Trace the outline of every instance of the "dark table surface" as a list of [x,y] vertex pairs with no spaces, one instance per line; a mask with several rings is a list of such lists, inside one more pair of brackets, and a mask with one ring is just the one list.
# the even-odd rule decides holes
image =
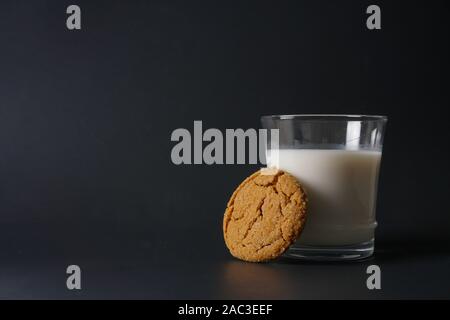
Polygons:
[[[91,250],[84,250],[83,254],[71,249],[42,248],[33,252],[25,250],[3,251],[0,267],[0,298],[19,299],[166,299],[419,299],[450,299],[450,251],[441,238],[425,241],[419,239],[379,241],[374,257],[359,262],[329,263],[303,262],[285,259],[259,264],[243,262],[233,259],[219,242],[206,244],[186,233],[183,238],[154,240],[135,247],[122,245],[120,251],[114,251],[117,244],[113,239],[110,247],[105,243],[103,248],[93,242]],[[75,263],[81,267],[81,291],[66,289],[66,267]],[[374,263],[381,268],[381,290],[368,290],[366,286],[366,268]]]

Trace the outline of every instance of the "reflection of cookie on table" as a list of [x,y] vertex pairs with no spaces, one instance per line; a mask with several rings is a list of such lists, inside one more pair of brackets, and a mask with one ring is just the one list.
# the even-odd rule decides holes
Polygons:
[[224,215],[223,228],[225,242],[232,255],[243,260],[255,262],[270,260],[279,256],[295,241],[302,230],[305,222],[307,205],[307,200],[305,192],[295,178],[289,174],[280,170],[271,173],[258,171],[243,181],[233,194],[229,201]]

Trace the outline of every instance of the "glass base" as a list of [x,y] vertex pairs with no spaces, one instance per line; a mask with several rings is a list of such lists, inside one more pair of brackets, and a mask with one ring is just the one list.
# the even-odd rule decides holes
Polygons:
[[310,246],[295,244],[289,248],[283,256],[287,258],[314,261],[347,261],[364,259],[370,257],[374,251],[374,238],[372,240],[354,245],[338,246]]

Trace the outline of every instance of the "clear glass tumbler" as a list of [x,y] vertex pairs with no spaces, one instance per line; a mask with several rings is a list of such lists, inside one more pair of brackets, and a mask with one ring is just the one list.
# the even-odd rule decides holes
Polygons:
[[353,115],[274,115],[261,117],[263,129],[278,129],[278,143],[273,142],[274,137],[268,136],[266,159],[267,166],[282,169],[297,178],[306,191],[309,200],[307,217],[305,226],[297,241],[289,249],[285,255],[289,257],[311,260],[352,260],[365,258],[371,256],[374,250],[374,232],[377,225],[375,217],[378,179],[382,151],[382,147],[387,117],[383,116]]

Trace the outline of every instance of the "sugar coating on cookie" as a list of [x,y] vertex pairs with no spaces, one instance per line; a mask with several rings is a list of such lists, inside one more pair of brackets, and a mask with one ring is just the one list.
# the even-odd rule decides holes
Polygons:
[[259,262],[273,259],[281,255],[298,237],[305,223],[307,204],[306,194],[296,179],[286,172],[279,170],[271,174],[257,172],[252,175],[242,182],[232,195],[228,203],[223,222],[223,230],[225,242],[231,254],[235,257],[246,261]]

